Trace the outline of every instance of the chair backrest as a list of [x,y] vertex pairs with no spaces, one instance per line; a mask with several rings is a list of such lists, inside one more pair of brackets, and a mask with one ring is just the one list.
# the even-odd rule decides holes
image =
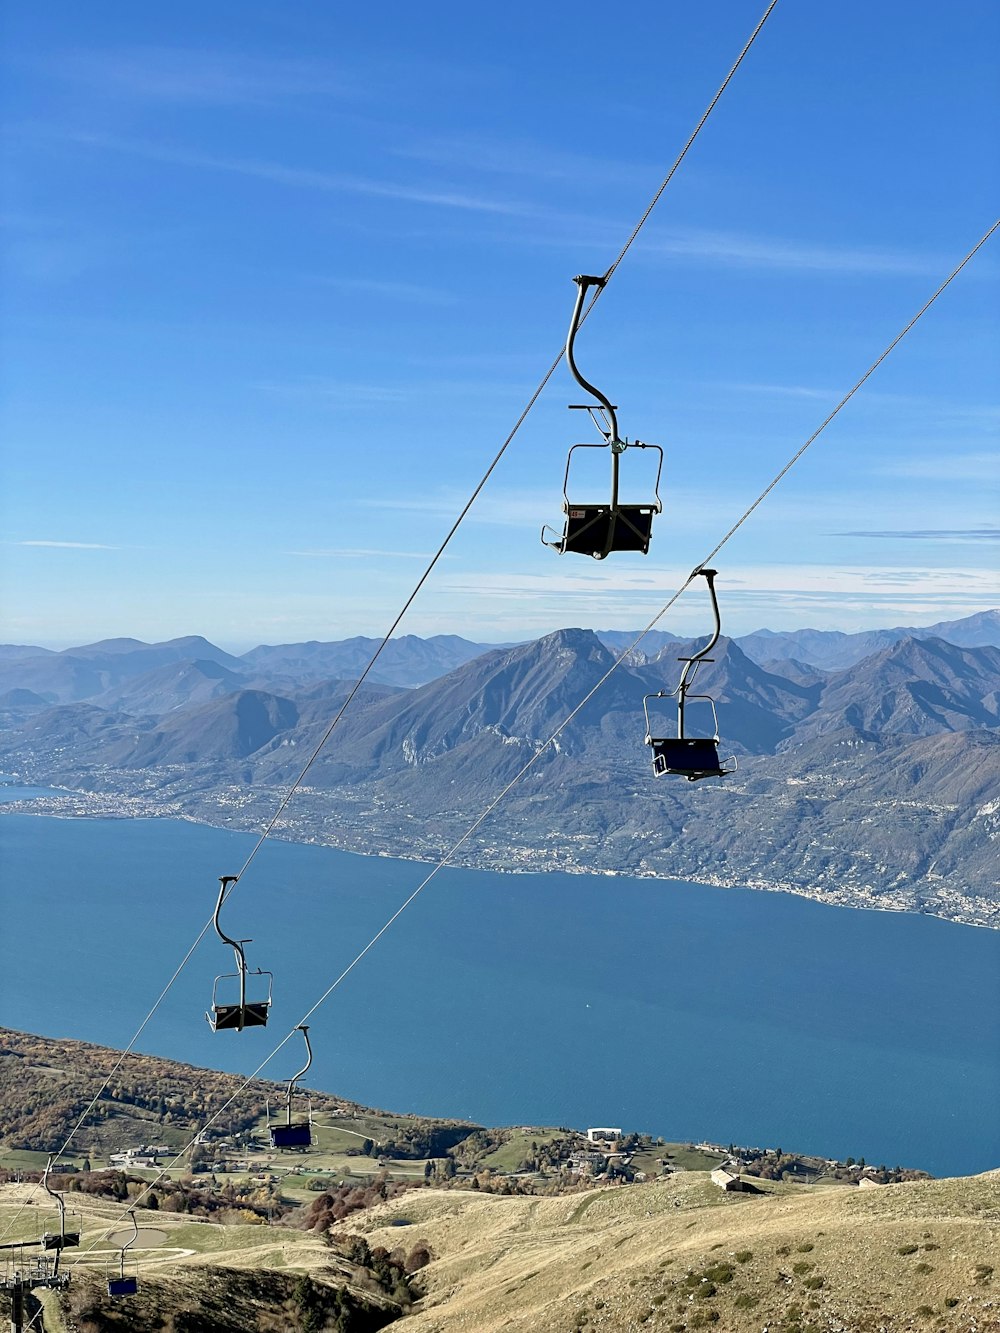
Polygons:
[[562,549],[567,552],[589,555],[601,558],[614,551],[628,551],[648,553],[654,508],[648,505],[626,505],[614,510],[607,504],[580,504],[567,503],[566,508],[566,521]]
[[307,1147],[311,1146],[311,1131],[309,1123],[296,1123],[289,1125],[272,1125],[270,1129],[271,1143],[272,1147],[280,1149],[284,1148]]
[[135,1295],[138,1291],[138,1282],[136,1277],[131,1276],[113,1277],[108,1279],[108,1296],[113,1297],[121,1297]]
[[42,1238],[42,1250],[60,1250],[65,1248],[78,1247],[80,1243],[80,1233],[68,1232],[64,1233],[45,1233]]
[[718,742],[709,738],[652,738],[650,742],[653,753],[654,772],[658,775],[674,773],[686,776],[710,776],[723,774],[718,752]]

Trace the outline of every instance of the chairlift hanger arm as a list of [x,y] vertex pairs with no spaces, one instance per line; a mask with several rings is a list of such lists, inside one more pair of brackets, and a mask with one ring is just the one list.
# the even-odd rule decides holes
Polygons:
[[62,1194],[54,1190],[48,1183],[48,1178],[52,1168],[53,1158],[49,1156],[46,1167],[44,1170],[41,1183],[43,1188],[48,1195],[55,1200],[59,1208],[62,1232],[65,1228],[65,1202]]
[[139,1230],[136,1219],[134,1209],[129,1209],[128,1214],[133,1226],[133,1234],[125,1243],[122,1248],[122,1252],[123,1264],[125,1252],[137,1241],[139,1234]]
[[706,659],[717,643],[721,634],[721,618],[714,583],[717,571],[713,569],[700,568],[694,572],[703,576],[707,582],[711,599],[714,623],[712,636],[703,648],[689,658],[684,659],[685,665],[678,688],[682,696],[688,686],[688,677],[692,667]]
[[688,688],[697,672],[697,668],[717,644],[721,634],[721,621],[714,581],[717,574],[716,570],[702,567],[695,571],[693,576],[699,574],[704,577],[709,589],[713,611],[714,623],[712,636],[703,648],[686,660],[677,689],[678,707],[678,737],[685,738],[684,714]]
[[248,940],[238,941],[230,937],[222,930],[219,918],[222,906],[230,890],[230,886],[237,882],[238,876],[219,876],[220,889],[214,915],[214,926],[217,934],[222,941],[233,948],[240,976],[244,978],[246,971],[246,963],[243,945],[252,941]]
[[299,1025],[298,1030],[302,1031],[305,1042],[307,1054],[306,1064],[290,1080],[286,1094],[286,1125],[291,1125],[291,1100],[295,1085],[300,1078],[304,1076],[311,1066],[313,1057],[311,1045],[308,1034],[308,1025]]
[[579,286],[565,348],[566,361],[574,378],[581,387],[597,399],[607,416],[609,443],[614,451],[618,452],[624,446],[619,437],[616,410],[607,397],[598,389],[584,378],[577,367],[574,355],[574,346],[581,319],[583,307],[587,292],[592,285],[602,289],[606,278],[589,275],[578,275],[573,280]]
[[60,1242],[55,1248],[55,1258],[53,1266],[53,1276],[57,1278],[66,1236],[66,1207],[64,1198],[62,1194],[53,1190],[48,1183],[48,1179],[53,1163],[53,1157],[49,1156],[42,1178],[42,1185],[46,1193],[55,1200],[58,1206],[60,1218]]

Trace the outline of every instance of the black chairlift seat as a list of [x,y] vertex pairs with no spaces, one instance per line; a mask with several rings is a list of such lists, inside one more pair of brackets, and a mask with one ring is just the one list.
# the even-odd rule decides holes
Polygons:
[[272,1125],[270,1129],[271,1146],[276,1149],[282,1149],[305,1148],[311,1146],[311,1129],[309,1123],[297,1123],[288,1125]]
[[266,1026],[269,1014],[270,1000],[243,1004],[215,1004],[210,1019],[211,1025],[214,1031],[231,1030],[241,1030],[247,1027]]
[[125,1297],[137,1295],[138,1290],[138,1279],[134,1276],[110,1277],[107,1284],[109,1297]]
[[652,749],[654,774],[658,776],[666,774],[682,775],[692,782],[705,777],[722,777],[732,770],[723,769],[719,756],[717,739],[709,738],[650,738],[648,742]]
[[561,554],[569,552],[603,558],[611,552],[622,551],[648,553],[653,517],[658,511],[656,504],[619,505],[616,509],[607,503],[589,504],[572,504],[568,500],[563,505],[566,518],[562,539],[548,543]]
[[57,1233],[47,1233],[41,1237],[41,1246],[44,1251],[59,1250],[67,1248],[80,1247],[80,1233],[73,1232]]

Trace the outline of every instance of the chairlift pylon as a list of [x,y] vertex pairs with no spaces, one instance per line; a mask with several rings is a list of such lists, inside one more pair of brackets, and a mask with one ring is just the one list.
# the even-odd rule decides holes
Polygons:
[[[238,876],[221,876],[219,893],[214,916],[214,927],[220,939],[232,947],[236,961],[237,973],[219,975],[214,982],[211,1013],[205,1015],[213,1031],[230,1030],[242,1031],[246,1027],[263,1026],[267,1023],[271,1001],[273,974],[259,969],[248,971],[243,945],[252,941],[248,939],[236,940],[225,934],[220,925],[220,911],[231,886],[237,882]],[[247,976],[266,978],[267,992],[252,1000],[247,999]],[[237,1002],[219,1000],[220,983],[239,981],[239,997]]]
[[[546,524],[542,529],[541,540],[560,554],[568,552],[584,554],[600,560],[615,551],[648,552],[653,515],[663,511],[658,488],[663,464],[663,449],[659,446],[620,438],[616,409],[605,395],[581,375],[575,361],[574,346],[587,292],[592,287],[604,287],[607,278],[588,275],[579,275],[574,278],[578,291],[566,343],[565,354],[568,366],[576,382],[596,399],[597,403],[571,404],[571,410],[587,410],[603,438],[602,443],[579,443],[571,446],[567,459],[563,490],[564,531],[560,537]],[[611,460],[610,500],[595,503],[571,501],[569,496],[570,476],[574,452],[580,449],[609,449]],[[656,450],[658,457],[652,500],[644,503],[623,503],[620,499],[620,466],[622,455],[631,448]],[[552,538],[546,538],[546,531],[554,533]]]
[[275,1149],[305,1148],[311,1146],[311,1114],[309,1120],[293,1123],[291,1103],[295,1085],[311,1066],[313,1057],[311,1045],[308,1034],[308,1025],[299,1025],[297,1030],[303,1033],[307,1054],[306,1064],[293,1076],[288,1085],[285,1101],[285,1123],[269,1125],[271,1145]]
[[[701,568],[694,572],[703,576],[708,584],[714,616],[714,632],[703,648],[688,658],[680,658],[684,665],[678,686],[672,691],[659,691],[644,697],[646,724],[645,743],[652,748],[654,775],[675,774],[684,776],[690,783],[706,777],[723,777],[735,771],[737,766],[735,758],[721,762],[718,751],[719,739],[718,719],[714,701],[709,695],[688,693],[701,664],[714,660],[707,656],[715,646],[721,634],[721,620],[714,583],[718,571]],[[662,728],[654,728],[649,701],[677,696],[677,735],[662,735]],[[711,736],[691,736],[687,734],[685,713],[689,700],[697,700],[710,706],[713,723]]]
[[119,1272],[117,1276],[109,1275],[107,1281],[108,1293],[109,1297],[124,1297],[136,1295],[138,1291],[138,1277],[135,1273],[126,1274],[125,1270],[126,1260],[126,1253],[138,1238],[139,1232],[134,1209],[129,1209],[128,1214],[133,1226],[133,1234],[121,1248]]

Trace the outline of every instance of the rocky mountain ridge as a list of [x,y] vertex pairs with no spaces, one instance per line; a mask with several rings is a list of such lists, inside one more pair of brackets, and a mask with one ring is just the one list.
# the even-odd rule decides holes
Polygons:
[[[1000,816],[1000,649],[964,648],[936,638],[900,639],[847,670],[831,672],[780,660],[763,667],[723,638],[698,676],[697,688],[717,700],[723,755],[732,754],[739,769],[722,783],[653,778],[645,744],[644,699],[654,733],[673,735],[678,661],[692,645],[669,640],[652,661],[620,660],[591,630],[565,629],[528,644],[490,650],[418,688],[365,687],[317,759],[282,823],[281,836],[397,855],[439,858],[503,788],[529,766],[494,817],[462,850],[467,863],[502,869],[554,866],[789,889],[834,901],[931,911],[965,920],[1000,922],[993,850]],[[215,695],[211,686],[232,668],[207,656],[154,667],[157,700],[165,697],[164,671],[196,676],[205,689],[167,712],[132,713],[108,690],[90,701],[39,707],[40,692],[6,696],[0,737],[0,769],[34,782],[71,788],[83,813],[169,813],[236,827],[259,828],[319,742],[350,686],[345,682],[312,682],[282,691],[257,685]],[[711,722],[705,705],[691,705],[690,731]],[[129,702],[145,697],[137,688],[145,673],[122,686]],[[115,653],[134,662],[135,648],[127,641]]]

